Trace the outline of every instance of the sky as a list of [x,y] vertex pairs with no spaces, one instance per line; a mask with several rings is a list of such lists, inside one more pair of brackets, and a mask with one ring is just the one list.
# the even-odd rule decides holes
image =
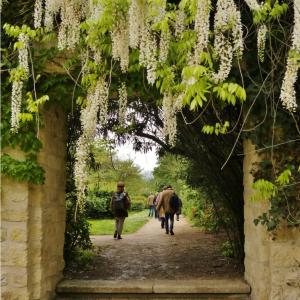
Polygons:
[[121,159],[128,159],[128,158],[132,159],[135,163],[137,165],[141,168],[143,173],[146,174],[152,173],[152,172],[155,167],[157,163],[157,157],[154,148],[146,153],[140,152],[136,152],[134,151],[132,146],[130,143],[126,143],[126,144],[119,146],[116,148],[118,157]]

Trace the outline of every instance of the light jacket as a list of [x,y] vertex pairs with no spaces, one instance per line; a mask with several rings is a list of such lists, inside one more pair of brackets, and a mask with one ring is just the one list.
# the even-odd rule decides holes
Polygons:
[[159,212],[162,207],[164,211],[164,213],[169,213],[174,214],[175,212],[170,206],[170,200],[173,194],[174,194],[174,190],[172,189],[168,189],[161,192],[159,200],[156,208]]
[[149,195],[147,199],[147,203],[148,207],[152,206],[154,203],[153,204],[154,200],[154,197],[155,199],[154,195],[150,194],[152,195]]

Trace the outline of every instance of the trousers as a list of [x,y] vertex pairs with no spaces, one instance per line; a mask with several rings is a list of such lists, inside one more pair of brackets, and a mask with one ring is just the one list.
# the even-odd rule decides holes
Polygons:
[[116,217],[115,220],[115,230],[119,236],[120,235],[121,235],[123,230],[124,220],[125,222],[125,217]]

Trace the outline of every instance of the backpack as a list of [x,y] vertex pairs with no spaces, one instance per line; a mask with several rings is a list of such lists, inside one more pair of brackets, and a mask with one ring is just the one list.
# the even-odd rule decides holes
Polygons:
[[173,211],[176,212],[179,210],[180,203],[179,198],[176,194],[175,192],[174,192],[170,199],[170,206]]
[[124,194],[126,193],[120,193],[122,194],[115,193],[114,198],[114,206],[115,210],[120,211],[125,210],[125,206],[124,199],[126,195]]

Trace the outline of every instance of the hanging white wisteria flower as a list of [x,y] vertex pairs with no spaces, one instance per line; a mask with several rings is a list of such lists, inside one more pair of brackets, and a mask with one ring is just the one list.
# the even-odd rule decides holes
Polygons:
[[118,90],[119,100],[119,115],[118,113],[119,122],[121,126],[125,126],[126,119],[127,103],[127,90],[125,82],[122,82],[121,85]]
[[296,54],[300,55],[300,0],[294,0],[294,24],[292,40],[292,45],[287,62],[287,65],[285,74],[282,85],[280,97],[283,107],[292,112],[295,112],[297,108],[296,92],[294,86],[296,82],[299,69],[299,64],[297,64],[297,59],[293,56]]
[[[217,83],[224,81],[228,76],[230,72],[232,65],[233,53],[235,52],[238,57],[242,54],[243,49],[242,32],[240,20],[240,15],[237,11],[237,8],[233,0],[219,0],[217,4],[217,11],[215,15],[214,24],[214,30],[215,36],[214,45],[215,51],[219,59],[220,64],[218,72],[215,74],[213,74],[213,81]],[[232,25],[231,26],[232,34],[233,41],[232,42],[226,33],[228,30],[228,24]]]
[[245,0],[245,1],[252,11],[253,10],[260,10],[261,6],[260,5],[257,1],[258,0]]
[[202,1],[197,1],[197,7],[195,19],[195,25],[194,29],[196,33],[197,37],[197,39],[195,47],[194,58],[194,62],[197,64],[199,60],[200,56],[201,53],[207,48],[209,33],[209,21],[211,5],[211,1],[209,0],[200,0]]
[[294,25],[292,39],[292,47],[295,51],[300,52],[300,0],[294,0]]
[[165,17],[166,13],[166,0],[157,0],[153,1],[150,1],[149,4],[149,14],[148,14],[151,19],[152,22],[155,23],[161,22]]
[[150,29],[150,25],[147,21],[143,29],[143,32],[140,45],[140,51],[139,60],[140,64],[146,67],[147,69],[147,79],[148,83],[152,85],[154,84],[156,79],[157,59],[157,46],[155,38],[153,34],[151,33]]
[[60,50],[67,49],[74,49],[79,41],[80,35],[80,23],[81,11],[81,7],[78,3],[77,5],[69,1],[64,0],[61,9],[61,18],[62,20],[59,28],[58,37],[58,47]]
[[257,35],[257,39],[258,57],[261,62],[263,62],[264,61],[265,51],[266,38],[267,32],[267,27],[265,24],[261,24],[258,29]]
[[76,145],[75,160],[74,169],[74,179],[77,192],[77,205],[78,205],[80,209],[82,209],[85,197],[85,192],[87,184],[88,174],[87,160],[88,158],[90,144],[89,143],[84,135],[83,135],[79,137],[79,138]]
[[161,34],[159,48],[159,60],[160,62],[164,62],[167,60],[168,56],[170,40],[170,34],[169,29],[167,30],[162,32]]
[[[96,133],[96,129],[98,122],[97,116],[99,111],[100,124],[103,124],[103,113],[107,114],[107,99],[108,95],[107,86],[104,78],[100,77],[97,81],[95,87],[91,87],[88,92],[87,99],[87,104],[85,108],[81,110],[81,118],[82,134],[78,140],[76,148],[75,159],[74,175],[77,192],[78,201],[79,205],[83,202],[87,179],[87,161],[89,150],[90,145],[94,138]],[[105,117],[106,120],[106,114]]]
[[126,72],[128,68],[129,60],[129,41],[128,24],[126,18],[121,18],[123,19],[118,20],[117,24],[114,27],[113,31],[111,32],[112,44],[112,55],[115,60],[119,60],[120,61],[121,71]]
[[180,39],[185,29],[185,19],[186,15],[184,9],[178,9],[176,12],[175,32],[175,36]]
[[283,107],[292,112],[296,110],[297,106],[296,99],[296,94],[294,86],[296,81],[297,81],[297,76],[298,70],[299,68],[295,59],[289,57],[287,63],[286,71],[285,74],[282,85],[280,97]]
[[128,13],[128,18],[129,26],[128,24],[129,32],[129,46],[133,48],[138,48],[140,41],[142,32],[142,28],[143,28],[146,15],[146,7],[143,2],[143,1],[136,0],[132,0],[130,4],[129,10]]
[[222,82],[228,77],[231,70],[233,57],[233,50],[232,46],[228,40],[224,39],[223,39],[222,43],[220,40],[219,45],[223,45],[223,48],[221,54],[220,52],[219,68],[218,72],[212,74],[213,82],[218,83]]
[[244,50],[244,46],[243,33],[241,19],[241,14],[235,5],[235,9],[236,10],[232,11],[232,15],[235,22],[235,24],[232,29],[233,41],[233,49],[235,56],[239,59],[241,59],[243,55]]
[[[55,16],[59,11],[60,10],[63,3],[63,0],[45,0],[45,9],[44,24],[45,28],[49,31],[52,31],[53,29],[54,18]],[[38,1],[40,0],[35,0]]]
[[104,78],[100,78],[97,82],[95,92],[95,97],[97,97],[99,102],[99,124],[102,125],[103,125],[107,123],[108,107],[108,98],[109,90]]
[[27,35],[23,33],[21,33],[18,38],[18,41],[21,42],[21,47],[19,48],[18,55],[19,65],[24,71],[27,77],[29,74],[29,68],[28,55],[29,39]]
[[12,131],[17,132],[19,128],[19,115],[21,111],[22,97],[23,82],[20,80],[14,80],[12,84],[11,106],[11,127]]
[[106,123],[108,107],[108,92],[107,85],[104,78],[100,77],[97,81],[94,89],[90,89],[88,93],[87,101],[87,105],[81,115],[81,121],[83,129],[84,134],[90,138],[93,138],[96,130],[98,111],[99,113],[99,123],[102,124]]
[[162,109],[163,124],[164,124],[163,130],[163,134],[166,139],[168,136],[168,142],[171,146],[175,146],[176,142],[177,132],[177,119],[176,114],[181,107],[182,105],[182,98],[177,99],[172,95],[169,93],[165,93],[163,98]]
[[87,15],[89,20],[94,21],[98,21],[101,17],[104,11],[102,3],[99,1],[90,0],[88,6],[88,10]]
[[42,25],[42,5],[43,1],[41,0],[37,0],[35,1],[34,12],[34,27],[36,28],[40,28]]

